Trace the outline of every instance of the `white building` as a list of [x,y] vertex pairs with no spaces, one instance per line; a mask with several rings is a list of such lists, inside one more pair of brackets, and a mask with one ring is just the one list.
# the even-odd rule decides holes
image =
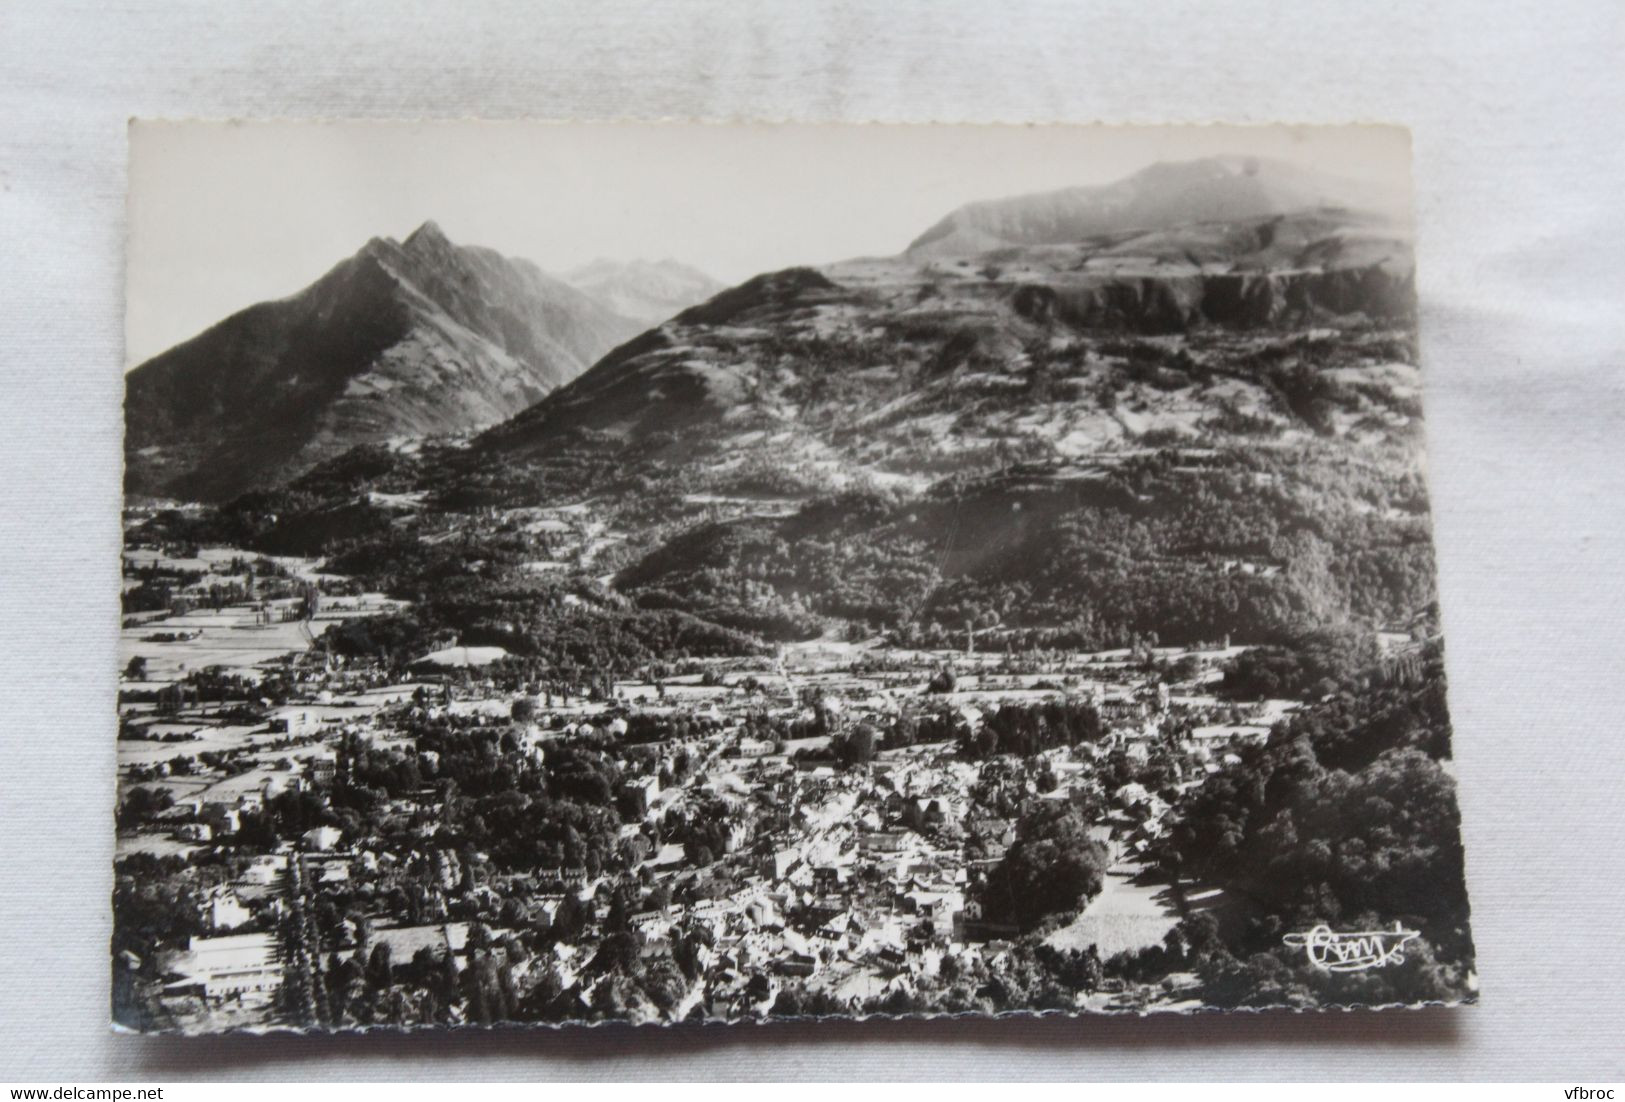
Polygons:
[[301,843],[305,849],[315,851],[324,851],[333,849],[342,837],[342,832],[332,826],[320,826],[304,833],[301,837]]
[[230,890],[221,888],[211,893],[205,907],[205,920],[211,930],[233,930],[252,920],[252,914]]
[[275,936],[268,932],[206,938],[193,937],[189,940],[187,956],[177,965],[183,977],[179,982],[170,984],[168,990],[175,993],[195,993],[213,1001],[234,997],[266,995],[274,992],[282,982],[283,972]]

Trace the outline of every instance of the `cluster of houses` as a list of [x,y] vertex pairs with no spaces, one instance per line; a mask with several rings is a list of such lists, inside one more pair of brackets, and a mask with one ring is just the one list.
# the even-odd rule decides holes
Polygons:
[[[474,875],[482,858],[436,844],[435,799],[427,788],[412,808],[420,821],[412,854],[394,854],[332,826],[312,826],[275,853],[249,859],[231,883],[214,886],[200,901],[202,929],[169,966],[165,994],[199,996],[212,1003],[267,998],[282,983],[284,951],[276,943],[290,861],[300,862],[302,893],[371,901],[373,937],[412,951],[427,947],[464,966],[471,922],[491,927],[507,902],[518,901],[528,928],[550,924],[572,894],[598,916],[608,895],[629,889],[647,904],[628,918],[646,956],[661,956],[682,940],[699,973],[672,1014],[733,1017],[767,1010],[789,984],[854,1006],[933,979],[950,957],[968,965],[996,958],[1015,931],[983,915],[978,886],[1017,838],[1016,807],[1031,799],[1066,801],[1080,795],[1109,811],[1092,829],[1118,861],[1132,861],[1164,832],[1170,793],[1133,781],[1102,788],[1103,761],[1114,753],[1136,767],[1171,761],[1175,788],[1195,784],[1224,765],[1240,743],[1268,736],[1268,728],[1205,696],[1175,696],[1154,676],[1042,688],[1012,676],[1022,703],[1082,693],[1099,709],[1107,733],[1100,741],[1047,750],[1013,765],[964,760],[954,740],[880,751],[871,760],[845,767],[826,753],[797,753],[863,723],[884,731],[909,711],[944,716],[953,734],[974,734],[1005,702],[992,677],[970,688],[926,694],[920,670],[824,673],[812,693],[779,668],[773,675],[674,679],[654,691],[622,685],[588,699],[529,698],[521,721],[513,692],[464,679],[364,716],[333,720],[359,670],[299,668],[310,698],[273,711],[269,732],[302,742],[294,770],[264,770],[255,786],[212,786],[160,813],[178,841],[217,846],[284,790],[334,785],[343,736],[410,748],[426,777],[438,772],[437,755],[416,749],[398,727],[403,715],[474,714],[512,734],[518,752],[540,766],[556,744],[587,734],[623,749],[616,806],[623,819],[621,865],[589,875],[587,868],[538,869],[525,876]],[[605,978],[589,968],[601,930],[589,926],[576,939],[511,962],[519,987],[545,973],[591,1007]],[[717,848],[702,865],[693,850],[661,834],[674,819],[724,814]],[[412,916],[391,913],[380,901],[413,892]],[[989,805],[984,793],[995,773],[1014,798]],[[785,739],[767,734],[821,729],[825,735]],[[675,732],[648,742],[651,720]]]

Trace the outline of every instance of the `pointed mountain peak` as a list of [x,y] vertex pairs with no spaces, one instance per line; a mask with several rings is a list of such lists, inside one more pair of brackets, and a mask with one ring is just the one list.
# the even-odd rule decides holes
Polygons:
[[405,240],[402,247],[408,251],[417,252],[451,247],[451,242],[435,221],[427,220],[411,233]]
[[[276,485],[355,445],[482,430],[513,415],[648,327],[559,282],[544,278],[534,265],[479,246],[455,246],[434,222],[426,222],[403,241],[376,236],[300,292],[243,310],[131,371],[125,387],[129,485],[187,499],[227,500],[246,490]],[[244,425],[254,425],[255,443],[244,445]]]

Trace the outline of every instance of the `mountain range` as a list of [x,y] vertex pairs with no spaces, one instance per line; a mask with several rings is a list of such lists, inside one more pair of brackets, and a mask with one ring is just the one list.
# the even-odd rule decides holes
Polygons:
[[[430,222],[402,242],[377,238],[298,295],[247,309],[130,372],[127,387],[127,490],[212,501],[279,483],[350,447],[489,429],[474,450],[495,465],[568,451],[591,437],[599,449],[630,448],[616,463],[665,452],[660,463],[687,463],[703,452],[718,464],[823,470],[835,482],[853,475],[916,482],[926,475],[885,458],[904,450],[950,466],[983,449],[1038,446],[1072,456],[1155,432],[1186,432],[1214,415],[1212,395],[1153,385],[1086,337],[1109,332],[1151,338],[1201,331],[1276,331],[1351,318],[1387,324],[1410,318],[1414,303],[1408,233],[1391,194],[1268,160],[1225,157],[1153,166],[1114,184],[967,205],[939,220],[900,255],[769,273],[727,290],[677,262],[594,262],[558,278],[487,249],[454,245]],[[1268,412],[1272,403],[1252,392],[1227,395],[1229,405]],[[1130,403],[1102,404],[1105,392],[1130,394]]]
[[[484,435],[474,446],[501,460],[572,450],[584,439],[633,446],[640,457],[665,440],[664,461],[700,478],[699,454],[718,464],[792,468],[801,463],[887,481],[925,479],[928,469],[998,445],[1038,445],[1072,457],[1127,444],[1151,431],[1196,436],[1198,422],[1212,418],[1219,395],[1179,386],[1141,370],[1148,357],[1210,375],[1241,346],[1316,326],[1389,328],[1408,323],[1415,311],[1410,246],[1404,230],[1380,215],[1315,209],[1293,213],[1098,235],[1067,243],[1010,245],[962,259],[906,255],[768,273],[726,291],[618,347],[581,377]],[[1261,378],[1223,399],[1273,417]],[[1104,402],[1106,390],[1126,400]]]
[[[217,513],[206,538],[238,546],[329,556],[335,570],[424,605],[428,617],[469,640],[532,652],[558,609],[592,607],[624,627],[689,625],[697,647],[727,651],[840,631],[937,640],[971,622],[1006,624],[1078,647],[1120,646],[1151,631],[1166,639],[1285,638],[1307,625],[1384,623],[1432,600],[1409,226],[1391,212],[1325,203],[1327,188],[1262,188],[1245,163],[1220,162],[1138,174],[1149,195],[1196,194],[1183,222],[1173,201],[1116,188],[1128,211],[1164,210],[1163,223],[1004,218],[994,247],[958,256],[954,242],[976,247],[960,211],[905,254],[769,272],[722,291],[611,348],[587,370],[464,443],[416,450],[353,448],[272,493],[242,495]],[[1196,190],[1162,187],[1171,178],[1198,181]]]
[[[216,501],[285,480],[353,446],[469,432],[500,422],[576,376],[611,348],[646,328],[647,321],[618,312],[617,302],[642,307],[659,292],[673,295],[705,278],[683,269],[639,299],[628,289],[611,300],[576,288],[531,264],[484,248],[455,245],[430,221],[402,241],[376,237],[311,285],[290,297],[250,307],[130,371],[126,383],[126,489],[132,493]],[[632,274],[600,273],[605,286],[641,287]]]

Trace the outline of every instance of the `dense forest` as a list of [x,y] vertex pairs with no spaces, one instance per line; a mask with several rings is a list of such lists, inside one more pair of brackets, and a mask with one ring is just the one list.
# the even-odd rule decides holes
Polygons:
[[[1473,961],[1455,784],[1448,770],[1449,740],[1441,655],[1434,643],[1418,667],[1373,666],[1342,682],[1337,691],[1278,727],[1269,742],[1191,792],[1175,810],[1175,825],[1157,851],[1165,872],[1189,882],[1223,887],[1224,903],[1187,923],[1187,945],[1200,968],[1206,999],[1218,1005],[1255,1005],[1407,1002],[1458,997]],[[1317,971],[1281,937],[1326,922],[1338,929],[1387,929],[1397,921],[1421,934],[1405,948],[1405,966],[1344,975]]]
[[618,575],[617,584],[641,603],[683,608],[709,618],[717,609],[748,610],[793,638],[811,613],[891,632],[904,644],[938,641],[967,627],[998,627],[1035,644],[1093,649],[1124,645],[1150,633],[1171,644],[1232,637],[1250,642],[1283,642],[1309,629],[1350,623],[1375,624],[1404,617],[1433,599],[1433,564],[1427,522],[1416,512],[1418,487],[1342,470],[1334,480],[1302,456],[1222,454],[1193,467],[1167,452],[1078,478],[1048,470],[1012,471],[982,479],[948,478],[921,499],[865,491],[821,499],[782,520],[748,519],[695,528],[653,551]]

